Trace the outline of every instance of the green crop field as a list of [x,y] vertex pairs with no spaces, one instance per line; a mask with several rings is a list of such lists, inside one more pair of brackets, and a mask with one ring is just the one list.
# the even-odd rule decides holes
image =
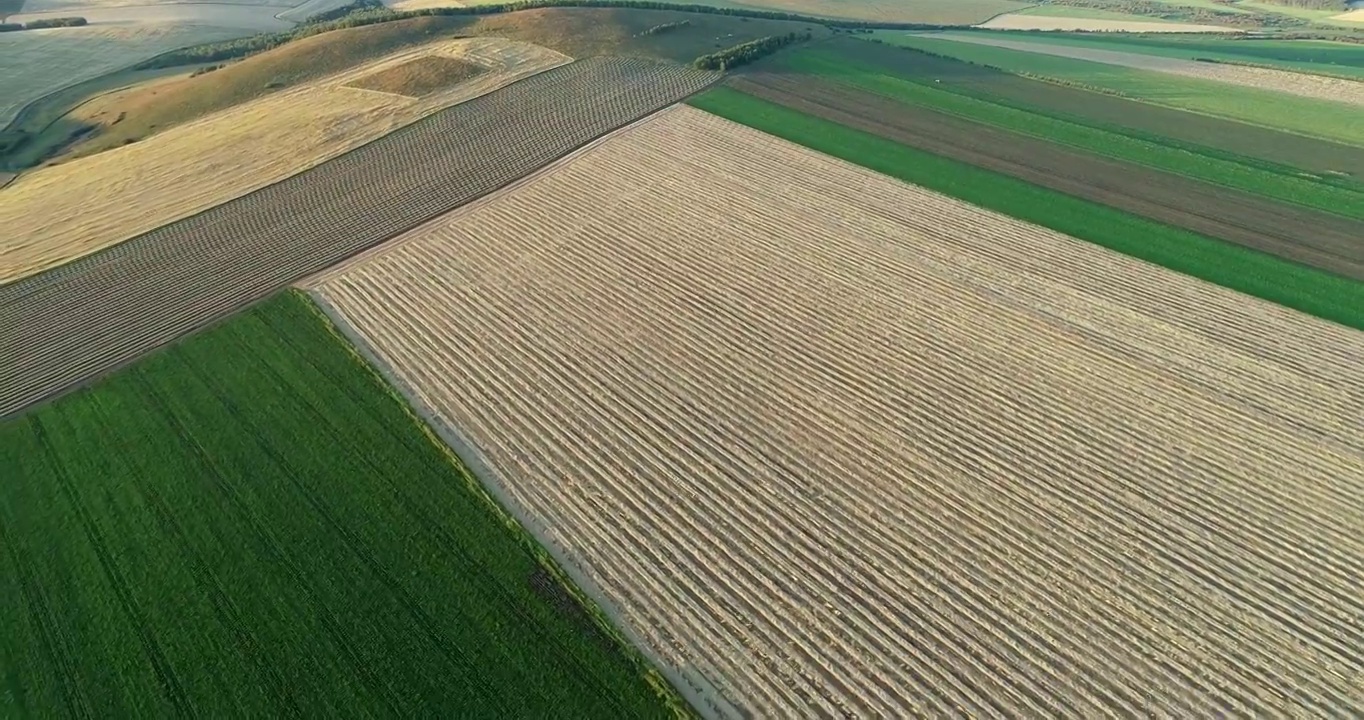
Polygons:
[[1202,58],[1276,67],[1291,71],[1364,78],[1364,46],[1320,41],[1256,40],[1192,36],[1109,34],[1092,33],[1080,35],[1074,33],[1040,32],[1015,33],[1008,34],[1008,40],[1136,53],[1191,60]]
[[1172,227],[925,152],[773,104],[723,86],[688,100],[694,106],[765,132],[912,183],[1202,279],[1358,329],[1364,329],[1364,284]]
[[1147,134],[1085,124],[974,90],[968,83],[934,82],[931,78],[891,75],[872,65],[860,63],[836,52],[820,48],[812,48],[783,57],[783,65],[789,69],[825,77],[918,106],[922,106],[1103,155],[1270,197],[1364,220],[1364,184],[1310,179],[1292,168],[1280,168],[1248,158],[1241,158]]
[[301,294],[285,294],[75,394],[0,425],[0,465],[7,469],[0,493],[0,527],[6,610],[0,617],[0,713],[7,717],[39,716],[136,717],[197,716],[440,717],[661,717],[684,708],[663,682],[561,584],[530,538],[503,514]]
[[1355,106],[1205,80],[1074,59],[890,31],[877,31],[876,37],[886,42],[1036,77],[1050,78],[1075,85],[1117,93],[1127,97],[1165,106],[1233,119],[1258,125],[1356,145],[1364,145],[1364,123],[1359,122],[1360,109]]

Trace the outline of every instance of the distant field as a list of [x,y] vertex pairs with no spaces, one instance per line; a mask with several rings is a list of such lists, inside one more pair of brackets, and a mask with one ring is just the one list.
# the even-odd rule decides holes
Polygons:
[[[917,23],[970,25],[982,22],[995,15],[1025,8],[1030,3],[1013,0],[749,0],[677,0],[679,4],[692,4],[797,13],[819,17],[882,22],[910,22]],[[457,7],[499,3],[503,0],[397,0],[386,3],[396,9],[417,9],[433,7]]]
[[199,26],[163,25],[142,25],[133,27],[113,27],[91,26],[32,31],[0,33],[0,54],[10,69],[0,75],[0,127],[8,124],[24,105],[51,92],[125,67],[168,50],[195,44],[233,38],[243,34],[241,30]]
[[1008,39],[1049,45],[1119,51],[1190,60],[1202,58],[1270,66],[1292,71],[1356,76],[1364,80],[1364,45],[1310,41],[1289,41],[1196,37],[1162,37],[1115,35],[1078,35],[1066,33],[1023,33],[1010,35]]
[[[0,225],[19,229],[0,240],[0,282],[11,280],[99,249],[283,179],[449,105],[465,101],[570,60],[545,48],[506,40],[477,38],[445,41],[412,49],[313,84],[301,85],[103,153],[26,173],[0,194]],[[454,88],[417,99],[345,87],[361,77],[426,55],[450,56],[485,66],[489,71]]]
[[[1364,405],[1364,334],[1209,285],[937,194],[686,107],[668,109],[498,194],[448,215],[323,278],[316,289],[447,434],[471,449],[493,484],[613,603],[663,664],[707,680],[734,709],[725,717],[1051,717],[1273,715],[1344,716],[1364,701],[1352,622],[1364,609],[1354,571],[1364,559],[1356,498],[1364,489],[1364,441],[1356,431]],[[921,162],[864,145],[878,165]],[[822,125],[810,134],[829,143],[858,142]]]
[[1193,24],[1106,10],[1056,5],[1039,5],[1019,12],[997,16],[977,27],[1004,30],[1110,31],[1130,32],[1195,33],[1225,33],[1231,29],[1221,26]]
[[[1007,78],[991,78],[988,69],[978,69],[974,78],[966,68],[950,67],[954,61],[870,45],[857,52],[857,46],[845,44],[837,48],[814,48],[781,57],[781,68],[828,78],[905,102],[1077,148],[1279,200],[1364,220],[1364,183],[1342,183],[1337,177],[1326,181],[1309,177],[1296,168],[1275,168],[1252,158],[1229,156],[1168,138],[1101,123],[1085,123],[1081,118],[990,93],[991,88],[1007,83]],[[1296,230],[1311,235],[1301,224],[1295,223]],[[1364,234],[1364,224],[1356,232]]]
[[497,509],[478,485],[300,294],[286,294],[51,406],[0,424],[0,456],[7,475],[0,489],[0,535],[6,604],[0,640],[7,675],[0,698],[10,714],[130,717],[209,715],[359,717],[381,715],[465,717],[667,717],[681,704],[656,674],[616,639],[557,577],[533,542]]
[[[1118,93],[1131,98],[1357,145],[1364,145],[1364,126],[1357,122],[1361,108],[1344,103],[1300,97],[1284,93],[1101,63],[920,35],[887,32],[876,35],[884,41],[995,67]],[[1302,76],[1311,80],[1327,80],[1314,76]]]

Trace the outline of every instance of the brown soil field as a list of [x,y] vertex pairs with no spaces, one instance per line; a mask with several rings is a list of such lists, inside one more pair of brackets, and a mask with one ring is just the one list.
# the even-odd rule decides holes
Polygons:
[[347,87],[391,93],[416,98],[422,97],[436,91],[445,89],[484,73],[489,68],[453,57],[441,56],[427,56],[417,58],[396,66],[360,77],[348,83]]
[[1364,148],[1272,130],[1236,122],[1017,76],[997,70],[881,44],[849,39],[837,40],[839,53],[859,61],[879,64],[898,74],[942,79],[1007,101],[1081,119],[1086,122],[1135,130],[1316,173],[1342,173],[1364,180]]
[[[1025,8],[1029,3],[1012,0],[730,0],[705,0],[701,5],[794,13],[822,17],[879,22],[891,22],[968,25],[982,22],[995,15]],[[411,10],[442,7],[463,7],[493,4],[500,4],[503,0],[388,0],[386,4],[396,9]]]
[[[479,38],[445,41],[401,52],[363,67],[227,110],[117,149],[23,174],[0,194],[0,227],[13,228],[0,239],[0,284],[20,278],[127,239],[266,186],[354,148],[448,106],[470,100],[547,69],[569,62],[569,58],[545,48],[500,39]],[[487,67],[488,72],[451,89],[415,99],[345,87],[356,78],[424,56],[455,57]]]
[[1240,31],[1221,26],[1154,20],[1142,20],[1136,16],[1126,19],[1114,19],[1083,17],[1070,17],[1046,15],[1032,15],[1025,13],[1011,13],[995,17],[975,27],[999,30],[1027,31],[1031,30],[1044,31],[1122,32],[1139,33],[1223,33]]
[[981,35],[977,36],[951,36],[952,41],[978,44],[1146,70],[1279,92],[1307,98],[1364,106],[1364,82],[1267,68],[1218,63],[1211,63],[1134,53],[1055,45]]
[[[600,136],[703,89],[720,75],[646,59],[590,58],[547,70],[501,89],[439,111],[311,169],[50,270],[0,286],[0,419],[88,382],[250,304],[287,285],[518,179]],[[349,89],[355,94],[385,98],[382,94]]]
[[1204,717],[1266,715],[1342,716],[1364,704],[1359,568],[1364,561],[1364,440],[1357,431],[1364,408],[1364,335],[925,191],[683,106],[665,111],[516,185],[423,226],[311,281],[310,287],[517,513],[674,675],[719,692],[712,714],[760,717]]
[[754,73],[731,81],[735,88],[800,111],[912,146],[1028,181],[1035,184],[1356,279],[1364,279],[1364,222],[1266,199],[1262,197],[1169,173],[1065,148],[1057,144],[918,107],[811,76]]

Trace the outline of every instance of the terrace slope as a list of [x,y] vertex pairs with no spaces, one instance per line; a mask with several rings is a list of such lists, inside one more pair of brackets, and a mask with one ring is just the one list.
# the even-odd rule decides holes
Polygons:
[[1363,492],[1364,334],[1256,300],[902,183],[686,107],[669,109],[501,193],[438,219],[314,281],[314,292],[367,343],[398,384],[489,472],[484,478],[608,601],[662,662],[716,686],[738,716],[1102,716],[1343,715],[1364,704],[1357,569],[1364,560],[1359,494]]
[[704,88],[718,75],[642,59],[590,58],[550,70],[434,114],[303,173],[43,273],[0,287],[0,365],[7,369],[0,383],[0,418],[94,378],[262,298],[283,285],[323,269],[415,225],[502,186],[609,131]]

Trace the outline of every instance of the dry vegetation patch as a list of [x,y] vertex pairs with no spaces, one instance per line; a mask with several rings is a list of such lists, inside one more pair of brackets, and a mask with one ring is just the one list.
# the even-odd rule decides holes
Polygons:
[[1000,30],[1015,30],[1162,33],[1216,33],[1241,32],[1224,26],[1204,25],[1177,22],[1129,20],[1077,17],[1048,16],[1012,13],[995,17],[977,27]]
[[[492,38],[449,40],[400,53],[389,59],[260,99],[117,149],[24,174],[0,194],[0,226],[10,229],[0,241],[0,282],[12,280],[147,231],[290,176],[446,106],[473,98],[569,60],[566,56],[534,45]],[[487,72],[447,90],[433,92],[419,99],[357,90],[346,86],[367,74],[428,56],[452,57],[488,68]]]
[[670,109],[502,193],[461,209],[322,279],[314,288],[505,497],[668,667],[699,689],[708,682],[754,717],[1347,715],[1364,702],[1356,618],[1364,612],[1357,571],[1364,559],[1358,499],[1363,490],[1364,334],[1219,288],[866,171],[688,108]]
[[432,55],[416,58],[400,65],[363,76],[349,83],[347,87],[384,92],[418,98],[468,80],[487,71],[486,67],[453,57]]

